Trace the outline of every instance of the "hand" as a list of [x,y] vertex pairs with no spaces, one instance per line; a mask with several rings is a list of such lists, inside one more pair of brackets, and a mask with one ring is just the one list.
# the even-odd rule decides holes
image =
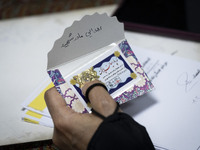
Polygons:
[[[67,107],[65,101],[55,88],[50,88],[45,94],[45,100],[49,111],[53,120],[54,124],[53,143],[61,149],[74,150],[86,150],[89,142],[97,129],[103,120],[92,114],[81,114],[74,111],[71,108]],[[114,111],[116,107],[116,103],[115,102],[109,94],[103,87],[97,86],[90,91],[89,96],[92,108],[106,117],[112,114]],[[96,80],[85,84],[82,89],[82,92],[85,93],[86,89],[91,85],[95,83],[96,83],[100,82]]]

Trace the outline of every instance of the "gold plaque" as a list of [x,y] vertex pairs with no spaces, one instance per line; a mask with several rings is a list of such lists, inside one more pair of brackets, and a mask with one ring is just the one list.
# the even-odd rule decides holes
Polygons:
[[99,78],[99,76],[98,76],[96,71],[93,70],[93,67],[91,67],[91,68],[85,71],[84,71],[81,73],[75,76],[72,77],[74,78],[70,80],[70,82],[72,85],[79,84],[79,88],[82,88],[85,83],[91,81],[93,81]]

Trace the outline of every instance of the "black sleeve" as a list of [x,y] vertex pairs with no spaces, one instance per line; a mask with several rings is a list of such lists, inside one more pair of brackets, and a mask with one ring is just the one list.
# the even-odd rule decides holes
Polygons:
[[93,136],[91,140],[88,145],[88,150],[155,150],[155,149],[149,136],[145,128],[141,125],[135,121],[128,115],[124,113],[116,113],[106,118],[101,124]]

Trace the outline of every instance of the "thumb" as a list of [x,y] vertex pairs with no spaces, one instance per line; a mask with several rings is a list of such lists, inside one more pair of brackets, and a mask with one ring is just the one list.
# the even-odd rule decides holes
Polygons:
[[54,87],[50,89],[45,92],[45,96],[44,96],[46,104],[48,108],[49,112],[50,113],[52,118],[54,122],[55,123],[57,119],[64,118],[62,117],[71,116],[69,115],[75,112],[71,109],[72,108],[67,107],[65,100],[63,98],[58,92],[55,87]]

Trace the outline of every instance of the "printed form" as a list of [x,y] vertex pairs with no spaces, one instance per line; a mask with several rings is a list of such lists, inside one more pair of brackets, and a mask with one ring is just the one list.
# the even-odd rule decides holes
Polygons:
[[140,97],[123,105],[122,104],[122,109],[133,117],[138,122],[145,126],[157,150],[200,150],[200,116],[199,118],[200,110],[200,62],[182,58],[176,56],[172,56],[166,55],[141,48],[133,47],[133,50],[142,64],[144,71],[145,71],[155,87],[155,90]]

